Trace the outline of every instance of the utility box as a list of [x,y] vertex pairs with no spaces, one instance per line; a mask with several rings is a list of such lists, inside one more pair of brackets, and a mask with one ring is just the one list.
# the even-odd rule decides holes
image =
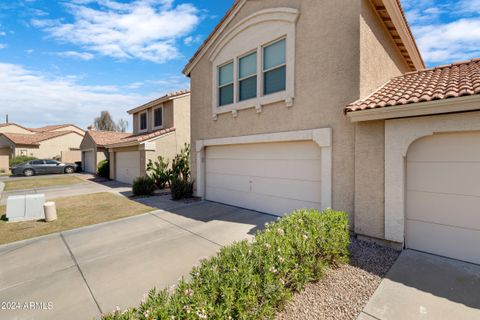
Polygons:
[[37,220],[45,218],[44,212],[45,194],[35,194],[33,195],[9,196],[7,200],[6,216],[9,222],[25,221],[30,220]]

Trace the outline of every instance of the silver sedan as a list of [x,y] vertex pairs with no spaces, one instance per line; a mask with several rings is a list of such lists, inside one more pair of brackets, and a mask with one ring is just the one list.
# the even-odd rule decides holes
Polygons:
[[13,175],[17,175],[32,176],[38,174],[50,174],[61,173],[70,174],[76,172],[77,165],[75,164],[63,163],[55,160],[47,159],[43,160],[39,159],[40,160],[32,160],[22,164],[16,166],[10,169]]

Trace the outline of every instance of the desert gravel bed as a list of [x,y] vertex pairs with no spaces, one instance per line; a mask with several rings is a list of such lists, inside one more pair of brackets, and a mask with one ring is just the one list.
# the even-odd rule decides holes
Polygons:
[[287,304],[282,312],[277,316],[275,320],[319,320],[356,319],[384,277],[399,255],[398,251],[371,243],[352,238],[352,242],[350,247],[351,255],[350,264],[333,269],[328,269],[320,282],[307,285],[303,291],[295,295],[292,301]]

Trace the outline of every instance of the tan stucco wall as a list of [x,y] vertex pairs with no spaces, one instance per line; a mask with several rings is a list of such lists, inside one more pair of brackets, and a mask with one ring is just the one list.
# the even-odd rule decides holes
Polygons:
[[168,159],[170,163],[177,153],[177,138],[176,133],[172,133],[158,139],[154,142],[156,150],[152,151],[147,150],[145,156],[146,161],[143,163],[147,164],[148,160],[157,161],[158,156],[162,156]]
[[[343,116],[342,108],[359,97],[359,19],[360,3],[356,1],[339,0],[333,1],[304,0],[300,1],[275,0],[248,1],[230,26],[247,16],[259,10],[272,7],[289,7],[298,9],[300,13],[296,29],[295,99],[294,106],[288,109],[284,103],[265,106],[259,115],[254,109],[240,110],[236,119],[230,114],[219,115],[217,121],[212,120],[212,66],[207,57],[209,52],[203,57],[191,73],[192,103],[191,115],[192,129],[192,145],[196,140],[215,138],[328,127],[333,128],[333,208],[353,213],[354,199],[354,126]],[[196,170],[196,158],[192,157],[194,177]]]
[[185,143],[190,144],[191,127],[190,118],[191,100],[190,95],[188,95],[173,101],[174,105],[173,111],[174,111],[173,119],[175,128],[176,142],[176,152],[179,153],[183,147]]
[[163,111],[163,128],[170,128],[175,126],[174,119],[174,103],[177,101],[183,101],[186,97],[182,97],[174,100],[167,101],[157,106],[154,106],[140,112],[135,113],[132,115],[133,127],[133,133],[138,135],[139,131],[139,114],[142,113],[147,112],[147,132],[154,131],[153,124],[153,110],[159,106],[163,106],[164,110]]
[[[384,142],[385,138],[384,121],[377,121],[360,123],[356,124],[355,154],[355,233],[384,239],[384,173],[385,150]],[[369,1],[362,0],[360,23],[360,97],[365,97],[392,78],[408,71],[408,67],[385,28],[380,22]]]
[[84,151],[93,149],[97,147],[96,144],[89,134],[85,134],[85,135],[82,140],[80,145],[80,149]]
[[9,161],[10,157],[11,149],[7,147],[8,148],[0,148],[0,172],[8,172],[9,168]]
[[409,68],[390,35],[374,10],[372,4],[367,0],[361,0],[360,31],[360,97],[364,98],[392,78],[409,71]]
[[83,138],[82,136],[76,133],[71,133],[66,135],[58,137],[43,141],[41,141],[39,146],[35,148],[29,147],[25,148],[18,146],[15,150],[15,156],[21,155],[21,150],[27,150],[27,154],[39,158],[53,158],[61,155],[61,151],[73,149],[79,149],[81,143]]
[[11,133],[28,134],[34,134],[34,133],[30,131],[18,126],[14,124],[9,124],[11,125],[8,125],[0,127],[0,133]]
[[355,149],[355,232],[360,234],[378,238],[384,238],[384,179],[385,123],[383,119],[377,121],[358,123],[356,126]]

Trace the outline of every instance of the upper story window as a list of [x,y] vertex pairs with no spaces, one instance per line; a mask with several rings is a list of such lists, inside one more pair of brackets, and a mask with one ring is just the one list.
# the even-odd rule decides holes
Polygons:
[[154,129],[162,128],[163,126],[163,107],[158,107],[153,109],[153,125]]
[[142,131],[146,131],[147,129],[147,112],[142,112],[144,113],[140,113],[139,118],[139,130]]
[[239,59],[239,69],[238,76],[239,84],[238,101],[248,100],[257,96],[257,53],[255,52],[247,55]]
[[233,71],[234,65],[232,61],[218,68],[218,76],[219,82],[218,80],[219,92],[219,106],[227,105],[233,103],[234,99],[234,78],[233,74],[234,70]]
[[263,91],[265,95],[286,90],[286,43],[285,39],[284,39],[264,47],[263,50]]
[[293,107],[295,96],[295,59],[296,25],[299,14],[298,10],[291,8],[279,7],[260,10],[241,20],[229,28],[212,43],[212,48],[208,56],[212,66],[212,114],[214,120],[218,119],[217,115],[229,112],[236,118],[239,110],[251,108],[255,108],[257,113],[261,113],[263,106],[277,106],[282,102],[288,107]]

